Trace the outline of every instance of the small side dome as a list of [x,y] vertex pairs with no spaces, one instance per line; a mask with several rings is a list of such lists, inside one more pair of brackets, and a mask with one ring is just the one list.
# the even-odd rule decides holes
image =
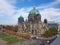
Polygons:
[[31,15],[40,14],[38,10],[34,7],[30,12],[29,14]]
[[18,23],[20,23],[24,22],[24,19],[21,15],[18,19]]
[[48,24],[47,23],[47,19],[44,19],[44,23]]

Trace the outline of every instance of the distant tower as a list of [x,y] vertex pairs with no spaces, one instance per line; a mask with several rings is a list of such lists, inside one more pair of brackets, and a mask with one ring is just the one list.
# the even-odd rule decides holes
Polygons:
[[47,19],[44,19],[44,23],[47,24]]
[[24,19],[21,15],[18,19],[18,24],[24,22]]
[[47,19],[44,19],[44,29],[47,30],[48,30],[48,26],[47,28],[48,23]]
[[18,19],[18,32],[22,32],[24,28],[24,25],[23,27],[24,23],[24,19],[21,15]]

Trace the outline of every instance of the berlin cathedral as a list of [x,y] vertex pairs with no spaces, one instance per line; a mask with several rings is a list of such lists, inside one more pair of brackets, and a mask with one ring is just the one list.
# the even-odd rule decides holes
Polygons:
[[46,31],[47,23],[42,22],[41,20],[41,16],[39,12],[36,8],[33,8],[29,13],[28,18],[25,22],[24,19],[21,15],[18,19],[18,32],[27,33],[29,33],[33,35],[41,35]]

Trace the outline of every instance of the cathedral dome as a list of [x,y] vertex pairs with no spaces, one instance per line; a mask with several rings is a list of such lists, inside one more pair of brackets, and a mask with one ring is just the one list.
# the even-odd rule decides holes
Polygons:
[[28,21],[34,22],[38,22],[41,21],[41,16],[38,10],[34,7],[30,12],[28,16]]
[[29,14],[31,15],[40,14],[38,10],[34,7],[30,12]]

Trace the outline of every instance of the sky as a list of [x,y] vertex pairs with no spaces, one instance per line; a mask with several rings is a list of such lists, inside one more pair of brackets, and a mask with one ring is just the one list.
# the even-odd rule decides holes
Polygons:
[[60,0],[0,0],[0,24],[10,24],[8,25],[13,24],[14,25],[18,23],[18,18],[19,16],[23,16],[24,18],[24,20],[26,20],[29,14],[30,10],[34,7],[38,10],[39,10],[40,13],[42,18],[41,20],[43,21],[45,18],[49,21],[60,22]]

